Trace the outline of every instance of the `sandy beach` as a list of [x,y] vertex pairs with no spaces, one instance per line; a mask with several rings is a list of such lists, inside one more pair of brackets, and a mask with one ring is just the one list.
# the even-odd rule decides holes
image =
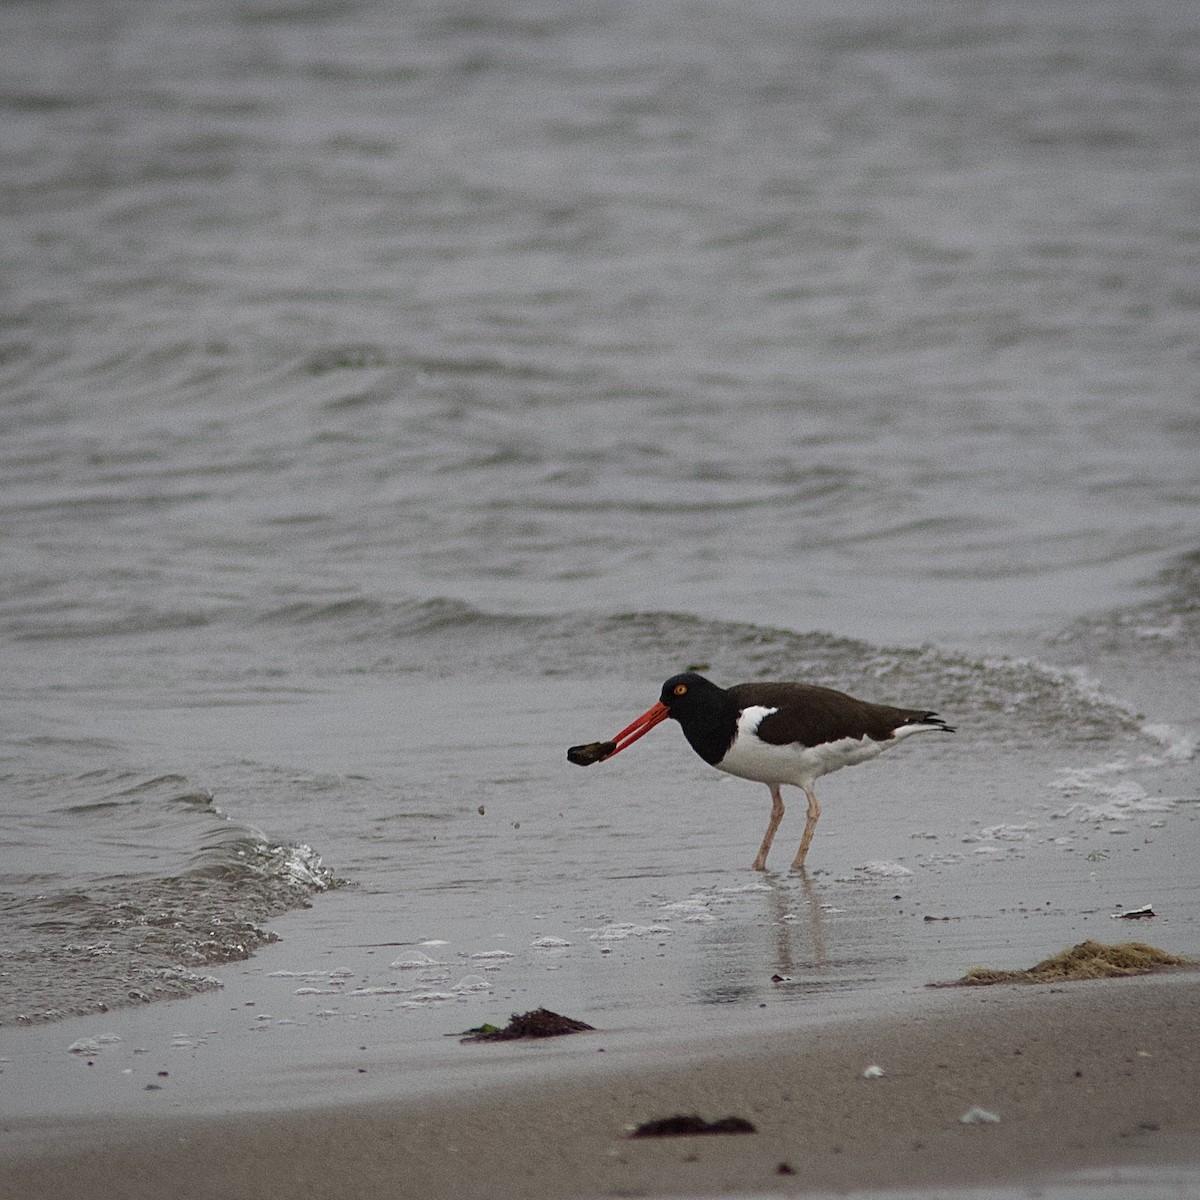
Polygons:
[[[4,1196],[21,1197],[275,1197],[550,1197],[787,1194],[881,1188],[1018,1184],[1075,1178],[1079,1171],[1156,1168],[1179,1187],[1200,1186],[1200,992],[1195,972],[1183,969],[1163,976],[1033,987],[1016,985],[932,992],[896,1017],[864,1014],[775,1034],[677,1046],[668,1054],[623,1049],[602,1031],[543,1042],[473,1047],[476,1083],[449,1093],[238,1116],[9,1119],[4,1126]],[[735,1114],[756,1126],[754,1134],[631,1139],[633,1125],[678,1113],[697,1113],[708,1121]],[[973,1108],[1000,1118],[962,1123]],[[882,1067],[882,1077],[863,1077],[867,1066]]]

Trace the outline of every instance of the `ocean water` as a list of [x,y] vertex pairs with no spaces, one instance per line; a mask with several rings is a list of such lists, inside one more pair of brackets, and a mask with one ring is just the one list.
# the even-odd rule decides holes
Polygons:
[[[686,930],[708,965],[680,990],[704,1002],[758,1002],[733,965],[744,934],[825,913],[820,952],[774,948],[776,966],[837,987],[888,972],[900,951],[871,915],[908,876],[980,893],[1006,912],[1082,908],[1057,882],[1100,877],[1088,913],[1164,901],[1176,951],[1200,950],[1196,746],[1200,723],[1200,10],[1174,0],[965,4],[658,0],[586,6],[515,0],[392,5],[364,0],[28,0],[0,6],[0,673],[0,1024],[29,1023],[179,997],[219,985],[211,971],[268,943],[283,912],[345,946],[374,939],[463,956],[421,989],[398,957],[390,992],[426,1004],[486,988],[499,933],[553,955],[587,997],[594,962],[545,937],[607,953]],[[830,779],[811,860],[819,897],[748,871],[767,813],[762,789],[715,778],[668,727],[616,762],[583,773],[565,763],[566,745],[609,736],[653,702],[663,677],[697,663],[719,681],[803,677],[883,701],[936,707],[960,732]],[[978,925],[946,937],[964,956],[1005,945]],[[774,914],[753,909],[776,884],[789,889]]]

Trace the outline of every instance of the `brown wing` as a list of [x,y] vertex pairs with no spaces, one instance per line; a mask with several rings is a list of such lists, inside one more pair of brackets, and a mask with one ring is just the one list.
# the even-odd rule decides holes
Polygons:
[[751,683],[737,685],[729,689],[740,706],[759,705],[778,709],[758,725],[757,735],[765,742],[782,745],[794,742],[810,747],[849,737],[859,738],[866,736],[877,741],[887,740],[898,726],[911,723],[927,723],[946,728],[941,721],[925,710],[910,710],[867,702],[833,689],[813,685],[778,683]]

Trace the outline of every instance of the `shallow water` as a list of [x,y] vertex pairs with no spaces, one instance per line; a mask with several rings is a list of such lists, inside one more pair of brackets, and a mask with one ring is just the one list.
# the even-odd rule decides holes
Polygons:
[[[453,968],[430,995],[471,974],[470,954],[518,945],[508,984],[464,999],[468,1024],[533,995],[538,936],[573,942],[553,963],[564,1003],[621,1011],[622,986],[596,977],[597,963],[638,958],[637,1007],[659,963],[672,1000],[757,1005],[765,996],[859,987],[1026,952],[1014,925],[1042,915],[1049,952],[1117,909],[1154,900],[1175,950],[1200,951],[1187,863],[1196,859],[1197,620],[1196,113],[1200,18],[1185,4],[991,5],[946,16],[921,4],[646,3],[578,13],[547,4],[91,4],[0,10],[4,299],[0,311],[0,804],[5,823],[0,1022],[34,1021],[195,992],[281,927],[320,933],[330,947],[443,940]],[[804,677],[877,699],[935,707],[961,730],[826,781],[810,886],[748,871],[766,817],[764,790],[713,776],[670,727],[615,762],[583,772],[564,763],[566,745],[610,735],[653,701],[662,677],[698,662],[717,679]],[[406,978],[355,959],[352,976],[378,988]]]

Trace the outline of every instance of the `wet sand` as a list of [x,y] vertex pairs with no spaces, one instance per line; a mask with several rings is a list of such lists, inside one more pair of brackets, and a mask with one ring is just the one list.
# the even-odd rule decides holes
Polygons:
[[[1165,1167],[1200,1188],[1200,975],[1186,969],[1162,976],[1068,984],[929,991],[897,1015],[861,1014],[780,1032],[677,1045],[662,1055],[623,1047],[602,1030],[547,1042],[470,1047],[469,1073],[449,1092],[378,1094],[371,1101],[241,1115],[8,1118],[1,1147],[6,1196],[115,1198],[224,1196],[262,1199],[333,1195],[424,1198],[746,1194],[1029,1182],[1067,1178],[1085,1169]],[[744,1117],[758,1129],[752,1134],[630,1140],[630,1126],[677,1113]],[[963,1124],[959,1118],[976,1106],[1000,1117],[999,1123]],[[863,1078],[865,1066],[882,1066],[883,1077]]]

